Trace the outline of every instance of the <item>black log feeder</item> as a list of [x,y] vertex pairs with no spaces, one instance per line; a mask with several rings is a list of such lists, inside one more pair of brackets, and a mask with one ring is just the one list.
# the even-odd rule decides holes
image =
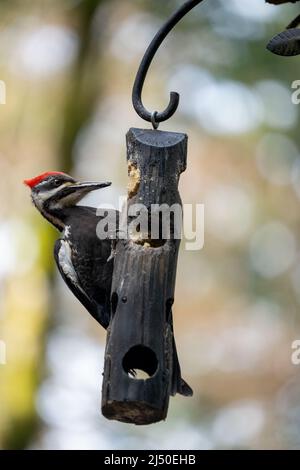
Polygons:
[[[187,396],[192,395],[192,390],[182,378],[175,344],[172,317],[178,251],[180,242],[174,233],[174,224],[171,223],[170,236],[165,239],[161,233],[159,239],[152,239],[149,230],[140,229],[139,233],[129,233],[127,239],[118,240],[116,248],[111,295],[111,320],[108,330],[105,360],[102,396],[102,413],[107,418],[135,424],[148,424],[166,419],[170,395],[178,393]],[[135,110],[142,119],[152,123],[153,130],[132,128],[127,135],[127,158],[129,178],[128,201],[125,216],[129,225],[131,219],[128,215],[133,204],[141,204],[148,210],[150,227],[153,216],[151,206],[165,204],[169,206],[181,203],[178,187],[180,174],[186,169],[187,138],[185,134],[157,130],[160,122],[167,121],[175,112],[179,103],[179,93],[171,92],[169,106],[162,112],[149,112],[142,103],[141,95],[147,72],[156,52],[167,35],[182,18],[203,0],[191,0],[184,3],[170,18],[158,32],[150,44],[139,67],[133,88],[132,99]],[[146,374],[146,378],[141,379],[134,376],[137,368]]]

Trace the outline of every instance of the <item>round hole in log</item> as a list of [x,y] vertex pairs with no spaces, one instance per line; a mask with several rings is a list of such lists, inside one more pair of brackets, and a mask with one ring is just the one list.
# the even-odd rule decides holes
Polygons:
[[130,378],[138,380],[146,380],[152,377],[156,372],[158,368],[158,361],[156,355],[152,349],[143,345],[137,345],[130,348],[123,358],[122,364],[124,371],[128,374]]

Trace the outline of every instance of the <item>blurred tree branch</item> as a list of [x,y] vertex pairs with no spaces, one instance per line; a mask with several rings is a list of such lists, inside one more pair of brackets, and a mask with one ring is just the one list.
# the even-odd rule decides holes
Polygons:
[[[79,49],[77,59],[70,71],[70,77],[63,111],[64,127],[63,134],[61,138],[61,159],[62,169],[68,172],[72,170],[72,155],[74,143],[78,134],[84,123],[88,120],[92,113],[100,93],[101,81],[101,77],[95,77],[93,68],[96,53],[93,42],[92,33],[92,27],[93,19],[98,8],[108,0],[86,0],[81,2],[74,8],[72,13],[76,19],[77,31],[79,38]],[[97,45],[101,44],[100,30],[98,32]],[[97,52],[99,55],[99,48]]]

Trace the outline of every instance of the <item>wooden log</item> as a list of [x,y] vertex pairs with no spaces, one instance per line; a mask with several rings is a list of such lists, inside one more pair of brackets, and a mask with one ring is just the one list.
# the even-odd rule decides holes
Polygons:
[[[141,226],[139,232],[131,227],[128,231],[129,238],[117,241],[111,297],[112,311],[112,318],[108,329],[102,395],[102,413],[106,418],[137,424],[149,424],[166,418],[170,395],[179,391],[181,376],[173,338],[172,315],[171,308],[173,303],[178,251],[180,240],[174,238],[174,223],[168,240],[161,232],[159,239],[152,239],[148,225],[147,229]],[[128,214],[135,204],[142,204],[149,210],[153,204],[181,204],[178,188],[179,177],[186,167],[187,136],[183,134],[132,128],[127,135],[127,155],[129,175],[128,198],[128,211],[125,215],[129,224],[135,219]],[[141,370],[146,374],[146,378],[133,377],[130,371]],[[148,217],[151,224],[153,214]]]

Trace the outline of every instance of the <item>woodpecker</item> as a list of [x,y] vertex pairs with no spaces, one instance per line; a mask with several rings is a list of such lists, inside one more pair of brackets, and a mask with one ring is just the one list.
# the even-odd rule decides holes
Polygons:
[[110,315],[110,296],[113,268],[112,245],[114,241],[110,239],[99,240],[96,233],[96,228],[100,218],[96,213],[96,208],[75,205],[89,192],[110,186],[110,182],[99,183],[95,182],[77,182],[70,176],[61,172],[46,172],[34,178],[23,181],[31,189],[31,195],[33,203],[40,213],[55,227],[62,233],[62,237],[56,241],[54,249],[54,256],[59,271],[65,282],[72,292],[94,318],[106,329],[109,325]]
[[[119,211],[108,210],[116,223],[116,231],[103,240],[98,238],[96,228],[101,218],[96,212],[95,208],[76,205],[89,192],[110,186],[110,182],[99,183],[95,182],[78,182],[65,173],[50,171],[23,182],[31,189],[31,196],[33,203],[42,216],[61,232],[62,236],[55,242],[54,255],[58,269],[67,286],[98,323],[107,329],[110,321],[110,299],[114,259],[114,252],[117,239],[119,216]],[[174,336],[173,337],[173,373],[171,391],[172,396],[178,393],[189,397],[193,392],[186,382],[181,378],[181,374]],[[134,376],[136,372],[131,370],[130,373]]]

